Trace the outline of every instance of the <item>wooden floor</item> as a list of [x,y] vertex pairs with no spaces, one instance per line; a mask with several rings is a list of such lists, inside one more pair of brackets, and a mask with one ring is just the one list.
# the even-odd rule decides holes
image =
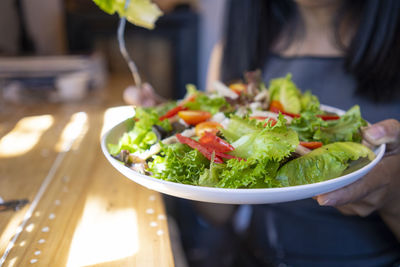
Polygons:
[[118,114],[113,114],[109,108],[122,105],[122,90],[131,82],[128,78],[112,77],[105,89],[92,92],[85,100],[75,103],[52,104],[44,103],[24,105],[3,105],[0,109],[0,196],[4,201],[25,198],[29,199],[29,204],[19,211],[8,211],[0,212],[0,266],[154,266],[174,266],[165,211],[161,195],[136,184],[119,174],[106,160],[101,151],[99,142],[101,134],[105,129],[104,122],[106,116],[108,126],[112,125],[111,119],[121,119]]

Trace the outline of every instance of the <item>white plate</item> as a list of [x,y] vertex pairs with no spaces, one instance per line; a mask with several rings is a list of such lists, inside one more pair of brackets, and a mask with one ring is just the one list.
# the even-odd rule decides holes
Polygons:
[[[352,173],[336,178],[322,182],[311,184],[287,187],[279,188],[251,189],[229,189],[205,187],[181,184],[162,180],[141,174],[125,166],[119,161],[113,158],[109,153],[107,146],[108,143],[116,144],[121,136],[126,130],[125,122],[123,121],[104,134],[101,141],[102,150],[109,162],[121,173],[131,180],[143,186],[156,191],[177,197],[193,200],[216,203],[229,204],[261,204],[285,202],[309,198],[324,193],[332,191],[345,186],[356,181],[366,174],[380,161],[384,154],[385,150],[385,145],[381,145],[374,151],[376,158],[366,166]],[[327,111],[334,112],[340,115],[344,113],[344,111],[321,104],[321,108]]]

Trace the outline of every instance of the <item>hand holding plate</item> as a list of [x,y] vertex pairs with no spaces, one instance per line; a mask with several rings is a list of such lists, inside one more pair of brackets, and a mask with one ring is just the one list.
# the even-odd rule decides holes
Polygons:
[[383,219],[397,236],[400,239],[400,194],[398,193],[400,189],[400,124],[397,120],[389,119],[375,124],[366,129],[363,134],[365,140],[374,145],[387,144],[387,152],[384,158],[376,165],[374,169],[361,179],[343,188],[324,194],[317,196],[317,200],[320,205],[337,207],[341,212],[347,215],[369,216],[373,211],[378,211]]

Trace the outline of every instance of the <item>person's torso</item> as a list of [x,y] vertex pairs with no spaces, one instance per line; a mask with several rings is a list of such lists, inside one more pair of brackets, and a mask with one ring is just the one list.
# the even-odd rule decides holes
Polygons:
[[[249,244],[256,244],[251,249],[263,263],[271,260],[273,264],[281,266],[389,266],[400,259],[400,248],[399,243],[377,214],[373,214],[365,218],[354,216],[345,216],[333,207],[321,207],[313,198],[299,201],[269,205],[253,205],[253,215],[248,237]],[[288,73],[292,73],[292,78],[295,83],[302,91],[309,90],[319,98],[321,103],[347,110],[357,103],[360,107],[363,117],[372,123],[388,118],[400,118],[400,101],[388,104],[378,104],[355,95],[355,80],[348,74],[343,71],[343,58],[315,58],[311,57],[293,58],[284,58],[277,56],[271,56],[265,69],[263,77],[267,84],[270,79],[284,76]]]

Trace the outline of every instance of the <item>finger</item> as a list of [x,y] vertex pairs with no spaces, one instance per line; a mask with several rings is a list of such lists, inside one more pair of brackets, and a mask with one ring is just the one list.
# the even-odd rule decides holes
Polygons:
[[158,94],[157,93],[149,83],[145,83],[142,85],[143,95],[145,96],[152,99],[156,102],[162,102],[166,100]]
[[376,165],[376,166],[372,171],[362,178],[351,184],[340,189],[327,193],[317,196],[317,200],[320,205],[327,206],[338,206],[361,200],[373,192],[381,189],[389,184],[390,180],[389,170],[387,162],[391,159],[390,158],[386,158]]
[[367,128],[363,132],[363,138],[368,142],[374,145],[380,145],[385,143],[388,144],[388,149],[393,150],[398,149],[400,142],[400,124],[398,120],[392,119],[388,119],[374,124]]
[[339,206],[335,208],[341,213],[345,215],[350,216],[358,215],[351,205],[342,205],[344,206]]
[[131,86],[129,86],[129,87],[125,89],[123,93],[123,97],[124,101],[128,104],[137,106],[141,106],[142,98],[140,91],[135,87]]
[[350,215],[362,216],[360,217],[365,217],[369,215],[375,211],[376,209],[372,206],[365,203],[359,203],[357,204],[349,204],[341,206],[336,207],[342,214],[352,216]]
[[385,202],[388,189],[388,187],[383,187],[377,190],[376,190],[368,195],[360,201],[354,202],[336,207],[339,211],[346,215],[357,215],[362,217],[366,217],[375,211],[379,210]]

